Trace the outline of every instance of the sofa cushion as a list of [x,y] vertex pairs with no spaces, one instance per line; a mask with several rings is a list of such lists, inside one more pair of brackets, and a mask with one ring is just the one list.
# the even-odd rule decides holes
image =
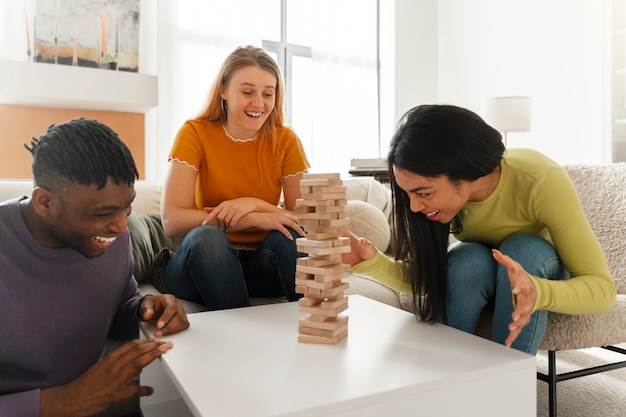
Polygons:
[[162,188],[160,185],[146,181],[136,181],[134,186],[136,193],[136,199],[133,201],[132,208],[135,211],[149,215],[160,216],[160,207]]
[[387,218],[381,210],[369,203],[358,200],[348,200],[345,212],[346,217],[350,219],[350,230],[358,236],[364,237],[372,242],[380,251],[385,252],[389,246],[391,233]]
[[132,242],[133,254],[135,261],[135,278],[139,283],[146,282],[150,283],[154,269],[154,261],[158,253],[164,248],[168,248],[174,251],[179,247],[182,240],[183,239],[166,235],[161,225],[160,216],[156,215],[150,215],[134,211],[128,218],[128,227]]
[[346,197],[349,200],[357,200],[364,201],[374,206],[384,213],[387,220],[390,218],[392,209],[391,190],[387,187],[372,177],[350,177],[343,180],[343,184],[347,186]]

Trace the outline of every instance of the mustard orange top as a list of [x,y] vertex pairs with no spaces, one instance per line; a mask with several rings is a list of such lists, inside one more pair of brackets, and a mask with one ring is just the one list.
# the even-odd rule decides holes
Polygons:
[[[196,181],[195,202],[196,208],[213,207],[224,201],[242,197],[255,197],[274,205],[279,203],[282,190],[282,178],[305,172],[310,166],[299,138],[290,127],[277,127],[275,144],[270,137],[258,137],[239,141],[229,136],[220,122],[212,122],[201,119],[187,120],[177,133],[168,159],[187,164],[198,172]],[[236,247],[253,248],[266,237],[267,231],[252,228],[248,230],[230,233],[229,238]]]

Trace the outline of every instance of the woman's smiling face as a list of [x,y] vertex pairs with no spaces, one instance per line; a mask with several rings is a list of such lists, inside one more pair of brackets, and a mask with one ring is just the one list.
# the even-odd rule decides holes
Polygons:
[[273,74],[256,66],[248,66],[236,70],[226,85],[222,88],[221,97],[226,102],[227,110],[226,128],[230,135],[238,139],[249,139],[254,137],[270,115],[275,106],[277,79]]
[[407,193],[410,203],[410,210],[413,212],[420,212],[430,220],[446,224],[452,221],[469,199],[470,193],[469,182],[461,180],[456,184],[451,182],[448,177],[444,175],[435,177],[424,177],[407,170],[401,169],[394,165],[393,170],[396,183],[403,191]]

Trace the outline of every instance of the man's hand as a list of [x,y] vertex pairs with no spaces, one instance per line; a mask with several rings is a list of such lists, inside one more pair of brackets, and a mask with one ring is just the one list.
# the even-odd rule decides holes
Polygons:
[[499,251],[494,249],[492,252],[495,260],[506,267],[511,285],[513,295],[515,302],[515,307],[512,316],[513,321],[509,326],[510,333],[505,342],[505,346],[510,347],[521,332],[522,328],[530,322],[530,316],[533,312],[534,307],[537,297],[536,289],[528,274],[519,263],[508,256],[503,254]]
[[152,322],[156,327],[154,335],[155,339],[160,339],[164,335],[170,334],[184,330],[189,327],[187,316],[184,310],[182,301],[170,294],[159,294],[143,297],[139,310],[139,315],[143,320]]
[[127,343],[101,360],[76,379],[68,384],[41,390],[40,399],[40,417],[78,417],[91,416],[106,410],[113,406],[131,398],[150,395],[153,393],[153,388],[148,386],[141,386],[132,384],[133,379],[139,376],[143,368],[167,351],[172,348],[172,343],[153,340],[142,339],[132,341]]

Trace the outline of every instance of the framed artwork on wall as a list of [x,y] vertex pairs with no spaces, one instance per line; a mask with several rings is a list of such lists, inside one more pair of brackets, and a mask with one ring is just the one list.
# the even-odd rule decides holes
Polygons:
[[[139,44],[140,0],[36,0],[36,13],[33,20],[33,61],[66,65],[82,66],[133,72],[139,72]],[[28,32],[28,16],[26,22]]]

